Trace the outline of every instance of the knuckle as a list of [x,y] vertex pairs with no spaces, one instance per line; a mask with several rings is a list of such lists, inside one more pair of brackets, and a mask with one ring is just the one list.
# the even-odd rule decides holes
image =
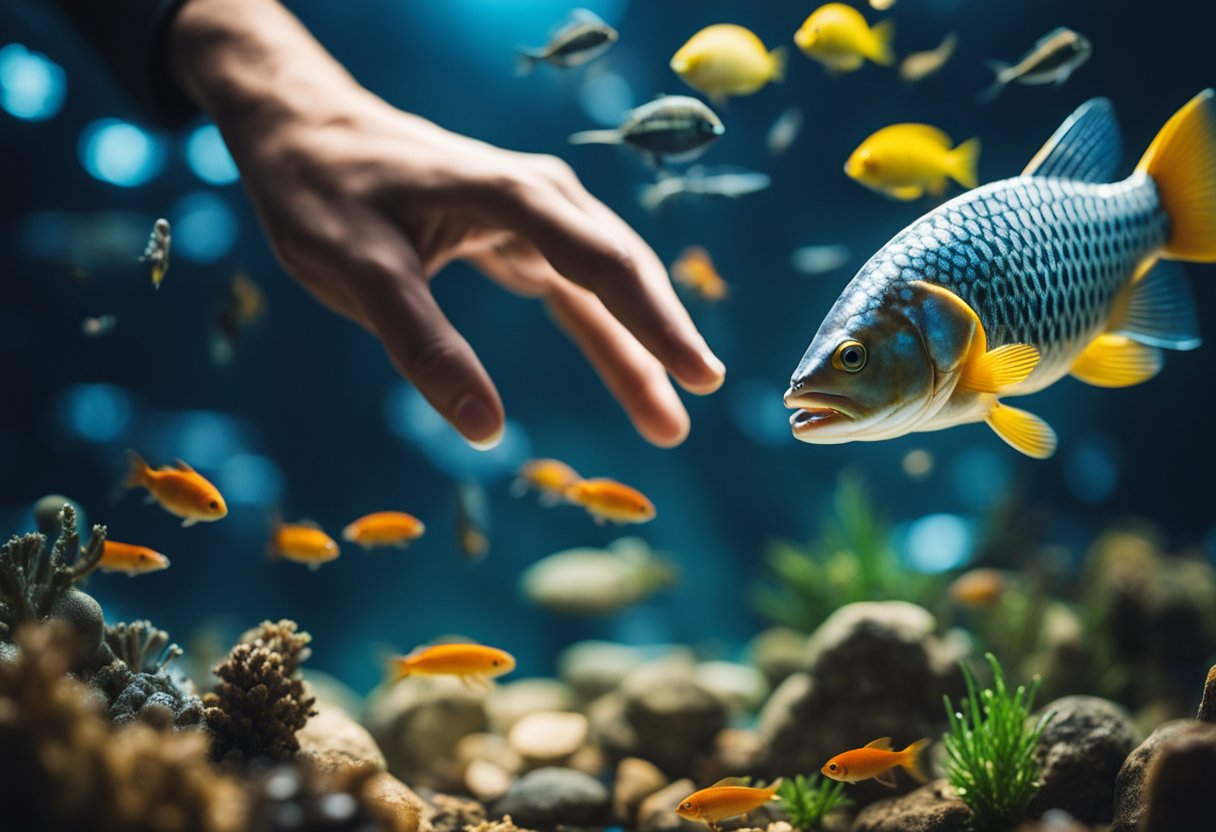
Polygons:
[[423,383],[443,378],[452,378],[454,370],[459,363],[460,353],[458,346],[442,336],[431,336],[420,341],[411,349],[407,358],[407,371],[413,381]]
[[550,179],[556,183],[566,185],[578,183],[578,178],[572,167],[564,160],[556,156],[550,155],[541,155],[536,158],[539,169]]
[[637,265],[634,256],[624,247],[615,245],[603,248],[587,260],[587,272],[592,281],[597,283],[631,281],[636,277]]

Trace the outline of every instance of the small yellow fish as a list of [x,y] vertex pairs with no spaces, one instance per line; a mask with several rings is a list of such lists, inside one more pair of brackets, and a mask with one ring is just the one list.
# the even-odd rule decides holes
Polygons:
[[834,780],[851,783],[872,779],[893,789],[896,785],[892,769],[902,767],[919,782],[924,783],[927,779],[920,766],[919,755],[928,744],[929,739],[920,739],[901,751],[893,751],[889,736],[876,740],[859,749],[848,751],[831,758],[821,769],[822,774]]
[[671,272],[674,282],[704,301],[721,301],[729,295],[729,286],[717,271],[706,249],[700,246],[693,246],[686,249],[672,266]]
[[103,552],[97,567],[104,572],[122,572],[130,576],[167,569],[170,565],[170,561],[165,555],[143,546],[128,544],[106,539],[103,544]]
[[866,59],[883,66],[890,66],[895,60],[891,45],[894,29],[893,21],[883,21],[870,27],[861,13],[849,6],[841,3],[829,3],[812,12],[794,36],[795,44],[809,57],[823,64],[832,72],[849,72],[859,69]]
[[901,79],[910,83],[915,83],[939,71],[952,57],[957,46],[958,38],[954,32],[950,32],[945,36],[940,44],[932,50],[911,53],[902,60],[898,69]]
[[611,479],[603,478],[581,480],[566,491],[566,499],[586,509],[600,526],[606,521],[620,524],[643,523],[652,520],[657,514],[652,502],[638,490]]
[[273,559],[282,558],[306,565],[311,571],[315,571],[322,565],[339,557],[340,549],[337,543],[319,527],[310,521],[305,521],[298,523],[275,523],[268,546],[269,555]]
[[435,676],[456,676],[467,684],[488,685],[490,679],[511,672],[517,663],[512,655],[500,649],[472,643],[452,643],[418,648],[409,654],[391,659],[389,670],[389,682],[394,683],[412,675]]
[[974,609],[991,609],[1001,600],[1009,586],[1008,582],[1003,573],[998,570],[987,568],[977,568],[964,573],[952,582],[949,588],[949,593],[952,600],[959,605]]
[[159,288],[169,267],[169,256],[171,241],[171,229],[168,220],[160,218],[155,221],[153,229],[149,236],[144,253],[138,258],[139,262],[149,263],[151,267],[151,278],[154,288]]
[[127,488],[144,487],[149,493],[148,502],[156,502],[173,515],[183,518],[182,526],[187,527],[199,522],[209,522],[221,519],[227,515],[226,503],[217,488],[182,460],[177,460],[174,466],[164,466],[153,470],[138,453],[128,451],[130,470],[122,485]]
[[869,0],[870,6],[876,10],[884,11],[889,9],[895,5],[896,0]]
[[782,47],[769,51],[762,41],[748,28],[732,24],[717,24],[705,28],[696,33],[675,53],[670,62],[671,69],[691,87],[706,94],[716,103],[721,103],[729,96],[743,96],[755,93],[771,81],[783,81],[787,51]]
[[742,778],[726,778],[707,788],[697,791],[680,802],[676,810],[678,815],[688,820],[704,822],[713,830],[718,829],[718,823],[722,820],[751,812],[771,801],[783,782],[780,778],[766,788],[750,788]]
[[357,544],[366,550],[379,546],[389,546],[405,550],[409,542],[419,538],[425,533],[425,525],[416,517],[408,513],[393,511],[383,511],[371,513],[359,518],[346,526],[343,532],[343,539]]
[[944,192],[950,178],[969,190],[975,188],[978,182],[976,169],[981,145],[977,137],[952,148],[951,138],[940,130],[929,125],[905,123],[888,126],[876,132],[863,141],[848,159],[844,169],[847,175],[865,186],[898,200],[909,201],[922,197],[926,191],[936,196]]
[[521,466],[510,488],[511,495],[521,497],[530,490],[536,490],[540,495],[541,505],[550,506],[558,504],[564,499],[565,491],[583,478],[574,469],[565,463],[555,459],[533,459]]

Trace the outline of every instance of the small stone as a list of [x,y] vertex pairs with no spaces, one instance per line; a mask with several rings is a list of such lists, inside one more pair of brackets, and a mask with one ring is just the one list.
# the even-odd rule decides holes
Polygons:
[[560,678],[571,686],[578,698],[584,702],[589,702],[615,689],[631,671],[643,664],[644,658],[641,652],[636,648],[611,642],[588,640],[574,643],[560,653],[557,659],[557,665]]
[[881,800],[868,806],[859,813],[852,827],[852,832],[965,832],[972,816],[971,811],[944,779],[927,784],[904,796]]
[[1027,812],[1028,817],[1038,817],[1050,809],[1062,809],[1078,820],[1086,823],[1109,822],[1112,814],[1115,782],[1122,764],[1135,745],[1135,730],[1131,715],[1120,705],[1098,697],[1077,695],[1060,698],[1044,706],[1039,714],[1054,712],[1055,716],[1042,733],[1036,748],[1036,756],[1041,767],[1041,786],[1032,799]]
[[322,772],[331,772],[363,766],[369,763],[382,772],[387,768],[387,761],[370,733],[337,706],[327,701],[317,701],[315,708],[316,712],[296,734],[300,744],[299,757],[310,761]]
[[465,770],[464,782],[467,789],[479,800],[485,802],[490,802],[502,796],[508,789],[514,779],[512,774],[493,763],[485,760],[474,760],[468,764]]
[[1190,730],[1201,723],[1191,720],[1174,720],[1163,724],[1147,737],[1144,742],[1129,754],[1119,771],[1115,782],[1113,819],[1110,832],[1138,832],[1148,799],[1147,774],[1154,757],[1165,742]]
[[515,824],[510,815],[506,815],[500,820],[483,820],[477,823],[461,829],[459,832],[530,832],[530,830],[522,829]]
[[762,706],[770,691],[769,684],[763,673],[751,666],[737,663],[721,661],[699,663],[694,672],[694,680],[703,688],[718,698],[725,708],[734,713],[749,713]]
[[607,790],[599,780],[584,773],[565,768],[549,767],[530,771],[512,783],[506,793],[494,803],[492,814],[496,816],[511,815],[519,824],[540,829],[551,829],[557,826],[605,826],[611,821],[610,798]]
[[755,730],[727,728],[718,733],[713,741],[711,755],[698,770],[698,782],[716,782],[726,777],[737,776],[739,772],[753,771],[763,749],[761,742]]
[[601,749],[593,745],[585,745],[569,757],[565,765],[569,768],[589,774],[602,779],[608,770],[609,766],[607,757]]
[[579,713],[553,711],[532,713],[517,721],[508,734],[508,741],[513,749],[528,761],[544,764],[564,761],[576,752],[587,740],[589,726],[587,718]]
[[484,806],[476,800],[445,794],[438,793],[430,795],[429,801],[433,809],[431,820],[433,832],[464,832],[469,825],[484,825],[486,821],[486,814]]
[[508,682],[495,687],[486,699],[485,707],[491,730],[502,735],[508,734],[514,724],[529,714],[547,711],[570,711],[576,706],[576,699],[572,689],[568,684],[555,679],[539,678],[530,678]]
[[677,654],[668,658],[647,664],[633,671],[621,685],[625,708],[624,714],[637,739],[636,755],[652,761],[662,769],[673,774],[690,774],[696,760],[709,754],[714,736],[726,725],[727,710],[719,700],[690,677],[694,664],[691,657]]
[[668,781],[665,776],[652,762],[636,757],[626,757],[619,762],[615,774],[613,790],[613,811],[617,822],[629,829],[636,825],[638,810],[643,800],[666,786]]
[[523,762],[519,755],[503,737],[488,733],[477,733],[467,735],[458,741],[453,752],[454,759],[459,766],[466,767],[477,760],[491,763],[512,775],[518,774],[523,769]]
[[1214,814],[1211,804],[1213,786],[1216,782],[1216,725],[1198,721],[1194,726],[1162,742],[1147,771],[1147,799],[1140,829],[1144,832],[1174,832],[1212,828]]
[[362,796],[370,805],[393,817],[395,822],[394,832],[432,832],[430,817],[433,811],[424,801],[407,786],[391,774],[382,772],[369,780],[363,789]]
[[748,648],[748,654],[753,665],[765,675],[771,687],[775,688],[790,675],[804,668],[804,661],[807,639],[806,634],[788,627],[773,627],[758,634],[751,642]]
[[637,832],[704,832],[706,826],[681,817],[675,811],[682,800],[697,790],[693,780],[685,778],[674,782],[654,793],[642,801],[637,814]]

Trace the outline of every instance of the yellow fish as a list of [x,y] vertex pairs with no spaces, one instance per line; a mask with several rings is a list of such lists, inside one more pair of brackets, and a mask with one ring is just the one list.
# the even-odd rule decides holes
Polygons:
[[510,488],[510,493],[516,497],[521,497],[529,490],[536,490],[540,495],[541,505],[550,506],[560,503],[564,498],[566,490],[582,479],[578,472],[565,463],[555,459],[533,459],[521,466]]
[[412,675],[435,676],[456,676],[467,684],[488,685],[490,679],[511,672],[517,663],[512,655],[500,649],[472,643],[452,643],[417,648],[409,654],[391,659],[389,670],[389,682],[394,683]]
[[920,198],[927,191],[935,196],[943,193],[950,178],[969,189],[977,187],[977,165],[981,145],[978,138],[973,138],[953,148],[951,138],[940,130],[929,125],[905,123],[888,126],[869,136],[853,153],[846,162],[844,170],[849,177],[870,188],[898,200],[908,201]]
[[691,87],[706,94],[716,103],[720,104],[729,96],[751,95],[771,81],[783,81],[787,51],[781,47],[770,51],[752,31],[734,24],[717,24],[705,28],[696,33],[675,53],[670,62],[671,69]]
[[606,520],[618,524],[645,523],[657,516],[653,503],[641,492],[631,487],[607,478],[594,478],[580,481],[566,491],[567,500],[583,507],[592,515],[598,525],[603,525]]
[[767,788],[749,788],[741,778],[725,778],[712,786],[698,791],[681,801],[676,810],[678,815],[688,820],[704,822],[713,830],[717,830],[719,821],[748,813],[768,803],[778,791],[783,781],[779,778]]
[[834,780],[851,783],[874,779],[883,785],[894,788],[896,785],[892,768],[901,767],[923,784],[927,779],[920,766],[919,755],[929,741],[925,739],[918,740],[901,751],[893,751],[889,736],[876,740],[859,749],[848,751],[831,758],[821,769],[822,774]]
[[122,572],[130,576],[163,570],[170,566],[170,561],[166,556],[147,547],[119,542],[108,539],[103,542],[103,552],[97,567],[104,572]]
[[952,600],[959,605],[973,609],[991,609],[998,604],[1009,587],[1009,582],[1001,571],[989,568],[977,568],[962,574],[950,584],[949,593]]
[[729,295],[729,286],[716,269],[706,249],[700,246],[693,246],[686,249],[672,266],[671,272],[674,282],[704,301],[721,301]]
[[312,521],[303,521],[299,523],[275,523],[268,546],[268,551],[272,559],[282,558],[306,565],[312,571],[316,571],[321,565],[339,557],[340,549],[337,543]]
[[425,532],[425,526],[421,520],[408,513],[393,511],[383,511],[368,514],[359,518],[346,526],[343,532],[343,539],[357,544],[366,549],[381,546],[388,546],[405,549],[410,541],[420,538]]
[[837,73],[855,71],[868,59],[879,65],[888,66],[896,62],[891,45],[895,27],[891,21],[883,21],[870,27],[860,12],[843,3],[827,3],[808,16],[794,37],[796,45],[809,57],[823,64],[831,71]]
[[209,522],[221,519],[227,515],[226,503],[217,488],[183,461],[177,460],[174,466],[164,466],[153,470],[138,453],[128,451],[130,470],[123,484],[127,488],[144,487],[149,493],[148,502],[156,502],[173,515],[183,518],[182,526],[187,527],[199,522]]

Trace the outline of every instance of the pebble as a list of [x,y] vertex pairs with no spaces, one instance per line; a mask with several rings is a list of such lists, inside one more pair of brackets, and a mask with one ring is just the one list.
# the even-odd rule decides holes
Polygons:
[[566,760],[582,747],[587,740],[589,727],[587,717],[579,713],[552,711],[530,713],[514,723],[508,734],[508,741],[512,749],[528,761],[540,763],[553,763]]

